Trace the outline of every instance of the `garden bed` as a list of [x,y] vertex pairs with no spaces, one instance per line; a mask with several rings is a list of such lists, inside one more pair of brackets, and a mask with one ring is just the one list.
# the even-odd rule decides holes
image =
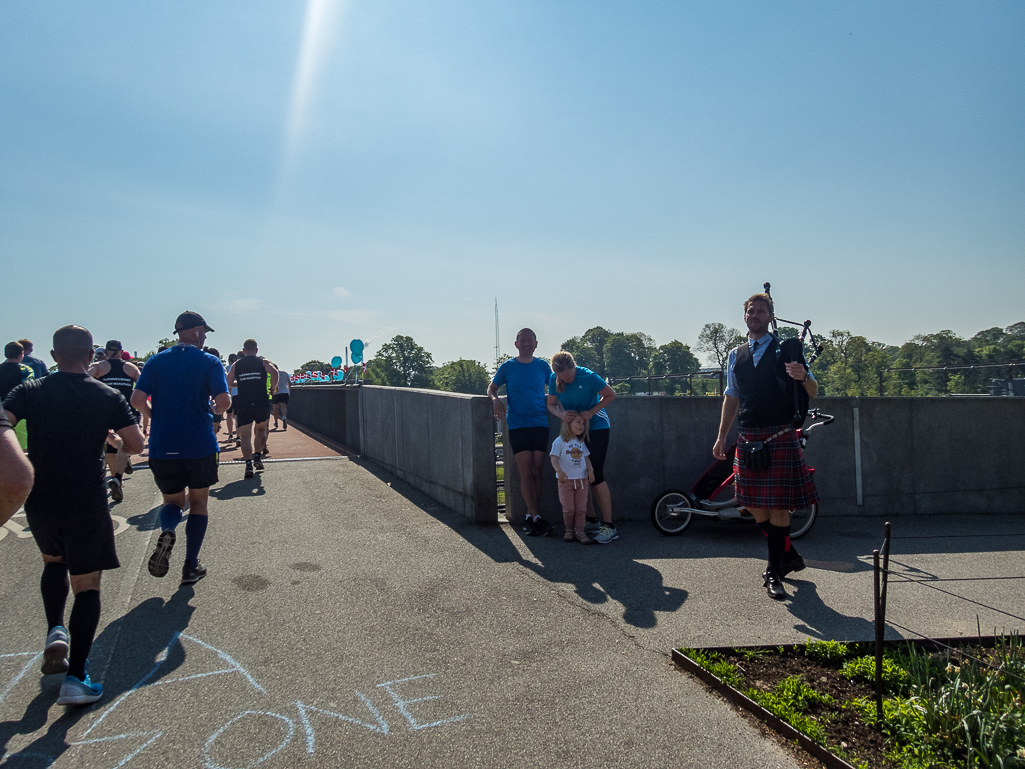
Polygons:
[[956,767],[1002,767],[1006,769],[1025,769],[1025,650],[1018,635],[964,639],[939,639],[939,643],[887,642],[884,657],[884,719],[876,722],[873,645],[823,641],[791,646],[673,650],[674,661],[722,693],[733,703],[747,710],[831,769],[871,767],[882,769],[944,769]]

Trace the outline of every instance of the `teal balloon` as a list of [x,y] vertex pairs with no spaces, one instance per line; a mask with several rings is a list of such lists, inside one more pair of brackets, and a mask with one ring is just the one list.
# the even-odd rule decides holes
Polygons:
[[350,348],[351,358],[353,363],[360,363],[363,359],[364,342],[359,339],[353,339],[350,343]]
[[332,368],[339,368],[342,364],[342,358],[339,356],[334,356],[331,360],[331,364]]

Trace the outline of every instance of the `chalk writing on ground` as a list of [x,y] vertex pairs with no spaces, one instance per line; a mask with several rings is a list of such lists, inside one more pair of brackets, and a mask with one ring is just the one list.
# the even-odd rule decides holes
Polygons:
[[[437,690],[439,676],[431,674],[408,676],[376,684],[368,692],[353,691],[361,706],[349,712],[333,704],[292,699],[276,702],[254,676],[232,656],[196,637],[176,632],[151,668],[138,682],[106,704],[101,700],[93,718],[85,717],[67,737],[69,764],[119,769],[167,735],[166,720],[156,716],[154,728],[145,727],[143,714],[132,711],[132,703],[152,687],[181,686],[218,676],[238,676],[243,680],[242,690],[254,698],[253,705],[231,713],[222,721],[206,721],[208,733],[189,734],[206,769],[252,769],[292,746],[295,753],[315,757],[318,736],[343,727],[364,730],[385,737],[399,733],[420,732],[471,719],[471,714],[441,714],[436,706],[425,704],[443,699]],[[42,651],[0,654],[0,708],[6,709],[5,702],[18,684],[34,686]],[[190,652],[217,659],[205,672],[186,673],[172,667],[171,658],[180,661]],[[50,766],[58,757],[27,749],[0,755],[5,762],[23,761],[32,766]],[[134,724],[130,732],[112,728],[115,713],[125,711],[121,720]],[[21,736],[26,744],[40,736],[41,731]],[[111,748],[115,743],[124,746],[120,752]],[[177,698],[187,696],[189,692],[178,691]],[[182,733],[175,733],[176,742],[181,743]]]

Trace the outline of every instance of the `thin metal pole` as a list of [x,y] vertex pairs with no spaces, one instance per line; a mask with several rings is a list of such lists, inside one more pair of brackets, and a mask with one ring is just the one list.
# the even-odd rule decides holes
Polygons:
[[881,725],[883,717],[882,668],[882,651],[884,630],[880,597],[881,587],[880,552],[877,548],[873,552],[874,574],[874,613],[875,635],[875,686],[877,721],[877,725]]

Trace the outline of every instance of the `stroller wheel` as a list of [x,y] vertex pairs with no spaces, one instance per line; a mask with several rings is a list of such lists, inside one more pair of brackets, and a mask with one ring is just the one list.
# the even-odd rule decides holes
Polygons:
[[799,538],[806,534],[812,527],[817,517],[818,507],[817,503],[814,503],[807,507],[798,508],[790,511],[790,536],[793,540]]
[[672,536],[680,534],[689,526],[693,518],[694,508],[686,495],[678,491],[667,491],[658,497],[651,506],[651,520],[656,529],[661,533],[668,536]]

